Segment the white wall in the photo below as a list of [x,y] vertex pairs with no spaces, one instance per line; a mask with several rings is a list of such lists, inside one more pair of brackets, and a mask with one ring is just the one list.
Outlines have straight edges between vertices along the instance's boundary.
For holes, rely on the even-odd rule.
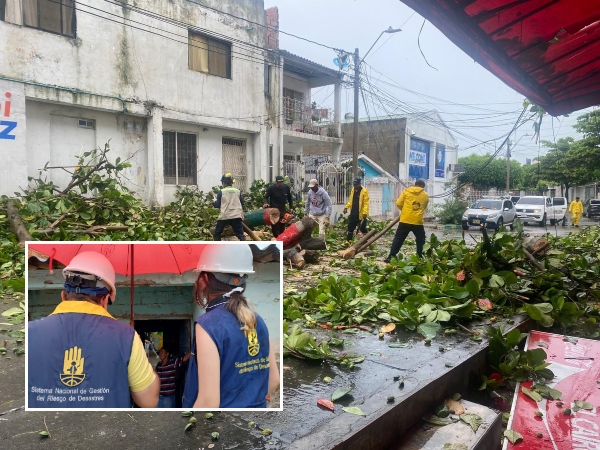
[[19,191],[19,187],[26,187],[27,182],[26,139],[25,98],[23,85],[0,80],[0,195],[5,194],[13,196],[15,191]]
[[[429,169],[429,176],[426,189],[431,198],[430,204],[434,204],[443,203],[444,197],[436,197],[443,193],[448,189],[445,184],[452,180],[453,173],[447,170],[445,172],[445,178],[441,178],[435,177],[435,168],[436,148],[437,144],[445,145],[445,164],[446,168],[451,164],[453,165],[457,163],[457,158],[456,141],[454,137],[450,132],[443,124],[442,120],[436,112],[433,111],[426,113],[431,120],[410,118],[407,121],[406,145],[407,153],[410,146],[410,138],[412,133],[412,137],[430,142]],[[400,164],[400,174],[404,174],[404,178],[408,179],[408,164]]]
[[[247,139],[249,186],[253,179],[265,176],[269,144],[264,123],[267,113],[264,89],[264,55],[262,50],[250,46],[264,47],[264,29],[209,10],[186,0],[138,0],[135,5],[170,19],[217,33],[232,44],[231,80],[194,71],[188,69],[188,29],[109,3],[80,0],[77,13],[77,38],[73,39],[7,22],[0,22],[0,84],[7,85],[1,78],[21,81],[10,84],[11,89],[27,99],[27,111],[23,100],[22,112],[25,116],[18,127],[23,136],[14,143],[27,151],[9,151],[0,139],[0,152],[6,152],[0,186],[0,194],[10,194],[27,183],[27,175],[37,176],[38,169],[49,161],[56,165],[74,162],[82,147],[103,146],[110,138],[113,158],[133,156],[129,177],[134,188],[146,201],[163,204],[172,198],[172,189],[162,186],[162,120],[195,129],[210,128],[208,133],[199,132],[199,156],[206,152],[212,159],[203,170],[215,172],[211,177],[200,176],[200,188],[204,190],[218,183],[222,169],[220,157],[221,136],[242,137]],[[263,0],[229,1],[207,0],[204,4],[261,23],[265,21]],[[71,119],[79,117],[96,120],[96,130],[72,129]],[[114,14],[112,22],[86,13],[86,4]],[[68,175],[61,170],[53,170],[51,180],[63,185]],[[7,0],[11,11],[18,10],[17,0]],[[275,153],[280,151],[280,139],[273,139]],[[31,128],[26,134],[29,143],[25,146],[25,120]],[[151,34],[128,26],[141,28],[154,27]],[[278,89],[274,89],[273,102],[279,103]],[[12,14],[6,18],[15,20],[21,16]],[[152,127],[150,135],[146,132],[150,121]],[[204,163],[200,157],[198,167]]]

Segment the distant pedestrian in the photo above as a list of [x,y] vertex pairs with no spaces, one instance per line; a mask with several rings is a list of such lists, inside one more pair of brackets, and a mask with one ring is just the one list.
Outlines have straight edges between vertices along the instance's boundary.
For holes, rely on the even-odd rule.
[[582,214],[584,210],[583,204],[580,200],[580,197],[575,197],[577,198],[573,201],[572,201],[569,207],[569,211],[572,213],[572,226],[577,227],[579,227],[579,222],[581,218]]
[[176,402],[176,371],[190,358],[192,351],[188,352],[185,356],[178,358],[174,358],[167,349],[163,347],[159,351],[159,356],[160,360],[156,366],[156,372],[160,379],[160,392],[158,404],[157,408],[173,408],[177,407]]
[[245,241],[245,237],[244,233],[242,220],[244,215],[243,210],[243,199],[239,190],[233,187],[233,178],[230,173],[226,173],[221,177],[222,188],[218,193],[213,207],[221,209],[218,217],[213,236],[215,241],[220,241],[223,230],[226,225],[230,225],[234,233],[240,241]]
[[326,190],[321,187],[316,179],[310,179],[308,187],[309,185],[308,197],[305,209],[305,214],[308,214],[312,219],[316,220],[319,226],[319,236],[325,238],[325,231],[327,226],[329,225],[330,217],[332,210],[332,201]]
[[284,179],[282,175],[275,178],[275,183],[268,187],[265,194],[263,208],[269,207],[278,209],[280,213],[280,221],[271,226],[272,232],[274,237],[278,237],[285,229],[285,223],[281,222],[283,220],[286,213],[286,202],[289,206],[289,212],[293,214],[293,198],[291,192],[290,186],[284,183]]
[[369,194],[367,189],[361,185],[362,179],[358,177],[353,181],[353,187],[350,194],[349,200],[343,211],[345,215],[349,209],[350,211],[348,223],[347,241],[351,241],[353,237],[354,231],[357,227],[362,234],[367,233],[367,218],[369,215]]
[[396,202],[396,206],[401,210],[400,221],[393,240],[389,255],[385,260],[386,264],[390,262],[392,257],[396,256],[409,233],[412,232],[416,239],[416,248],[418,257],[422,257],[423,247],[426,239],[423,216],[429,200],[429,196],[425,191],[425,181],[419,178],[415,183],[415,185],[404,190]]

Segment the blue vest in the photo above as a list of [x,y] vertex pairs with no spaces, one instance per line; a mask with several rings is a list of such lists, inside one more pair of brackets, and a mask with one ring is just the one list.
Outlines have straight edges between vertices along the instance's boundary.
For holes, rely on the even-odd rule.
[[[219,408],[265,408],[268,391],[269,369],[269,338],[268,331],[263,319],[257,313],[257,325],[254,333],[245,336],[236,317],[226,309],[225,305],[221,305],[199,317],[196,321],[209,335],[217,347],[220,357],[220,401]],[[188,408],[193,407],[198,394],[198,362],[195,356],[195,337],[193,350],[194,356],[190,359],[184,392],[183,407]]]
[[62,313],[52,315],[29,323],[27,336],[28,342],[28,408],[127,408],[131,406],[128,378],[128,364],[132,348],[135,329],[110,317],[81,313]]

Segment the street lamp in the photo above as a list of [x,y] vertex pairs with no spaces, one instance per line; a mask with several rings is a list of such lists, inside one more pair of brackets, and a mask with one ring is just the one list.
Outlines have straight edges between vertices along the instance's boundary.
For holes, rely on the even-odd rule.
[[[356,47],[354,57],[355,72],[354,89],[354,114],[353,137],[353,162],[352,169],[354,177],[358,176],[358,135],[359,113],[360,78],[360,66],[359,49]],[[400,28],[394,30],[391,26],[386,30],[382,31],[381,33],[366,53],[363,59],[364,61],[370,52],[384,33],[393,34],[402,31]]]

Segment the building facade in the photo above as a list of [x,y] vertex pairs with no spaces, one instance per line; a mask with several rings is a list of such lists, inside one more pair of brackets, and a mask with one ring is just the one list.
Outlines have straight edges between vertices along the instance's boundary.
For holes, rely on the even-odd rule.
[[[203,192],[218,184],[223,172],[232,172],[238,187],[245,191],[255,179],[269,179],[283,168],[285,125],[283,118],[284,72],[277,39],[273,38],[262,0],[236,1],[210,0],[200,3],[183,0],[145,0],[121,3],[62,0],[3,0],[0,14],[0,84],[0,156],[4,162],[0,170],[0,194],[12,195],[28,185],[28,177],[38,177],[41,169],[47,167],[44,177],[61,187],[67,185],[79,154],[110,144],[109,160],[127,160],[132,164],[124,175],[128,187],[149,204],[165,205],[173,200],[178,186],[196,186]],[[295,140],[312,133],[302,128]],[[307,73],[304,81],[311,84],[311,73]]]

